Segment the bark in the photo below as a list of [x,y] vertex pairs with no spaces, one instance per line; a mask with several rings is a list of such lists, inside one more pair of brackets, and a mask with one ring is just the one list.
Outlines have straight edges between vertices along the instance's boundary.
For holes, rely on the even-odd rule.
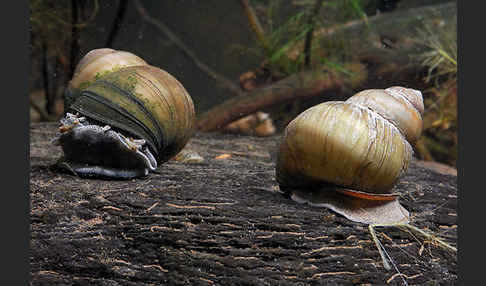
[[[328,210],[298,204],[279,193],[274,177],[275,157],[279,136],[260,138],[203,133],[196,134],[186,146],[206,158],[203,164],[186,164],[170,161],[161,166],[156,173],[145,178],[127,181],[84,179],[58,172],[53,165],[62,153],[59,147],[49,144],[56,132],[56,123],[37,123],[30,126],[30,178],[31,218],[30,259],[31,285],[281,285],[357,285],[362,284],[385,285],[403,285],[402,277],[411,285],[455,285],[458,277],[456,256],[416,237],[394,228],[377,228],[377,235],[402,275],[384,269],[379,253],[372,240],[366,225],[351,222]],[[455,176],[438,173],[414,161],[396,188],[402,195],[399,202],[412,213],[412,224],[443,239],[455,247],[457,240],[457,180]],[[221,154],[230,154],[228,159],[214,159]]]

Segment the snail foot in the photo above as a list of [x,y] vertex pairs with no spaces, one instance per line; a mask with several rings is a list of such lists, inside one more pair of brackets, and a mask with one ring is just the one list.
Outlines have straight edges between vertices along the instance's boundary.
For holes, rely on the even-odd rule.
[[60,133],[57,137],[53,139],[52,143],[62,147],[64,154],[64,158],[57,164],[60,168],[84,177],[101,177],[119,179],[128,179],[146,176],[150,171],[154,171],[157,167],[157,163],[154,157],[146,145],[145,140],[126,137],[122,134],[113,130],[107,125],[102,127],[95,124],[91,124],[83,117],[69,113],[67,113],[65,117],[61,120]]
[[299,203],[306,203],[312,206],[319,207],[325,207],[355,222],[370,224],[381,224],[399,222],[408,222],[409,218],[409,212],[398,202],[398,196],[392,194],[380,195],[372,195],[352,190],[341,188],[332,188],[325,191],[320,189],[312,190],[307,190],[295,189],[291,190],[289,194],[291,199]]
[[144,177],[149,174],[149,170],[147,169],[130,170],[113,168],[101,166],[97,166],[89,165],[81,163],[70,162],[59,160],[56,165],[59,169],[65,172],[70,173],[76,176],[86,178],[94,178],[117,179],[130,179],[140,177]]

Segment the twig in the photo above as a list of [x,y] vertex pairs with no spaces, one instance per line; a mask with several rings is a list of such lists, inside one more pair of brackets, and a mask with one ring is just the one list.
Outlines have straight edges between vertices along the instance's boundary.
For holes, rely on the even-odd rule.
[[387,262],[389,261],[387,257],[384,253],[384,250],[376,235],[374,228],[372,224],[371,223],[368,227],[373,240],[378,250],[383,262],[383,265],[386,270],[390,270],[391,268],[390,264]]
[[[385,248],[377,238],[375,235],[376,241],[375,239],[375,243],[378,243],[377,248],[378,246],[380,250],[381,248],[383,252],[386,256],[386,259],[391,262],[392,265],[396,272],[395,276],[396,275],[399,275],[404,283],[404,285],[408,286],[408,284],[404,278],[402,273],[399,270],[396,264],[393,260],[392,258],[386,250]],[[386,269],[389,270],[391,269],[389,265],[388,264],[388,268],[385,266]],[[385,258],[384,256],[381,258]]]
[[111,48],[113,44],[113,42],[116,36],[117,35],[121,25],[120,24],[123,20],[127,5],[127,0],[120,0],[119,3],[117,13],[112,27],[107,40],[106,47]]
[[[52,98],[55,97],[55,93],[54,95],[51,94],[52,90],[55,90],[55,88],[49,88],[54,84],[51,82],[49,82],[50,77],[49,76],[49,69],[48,54],[47,52],[48,46],[45,40],[43,40],[42,43],[41,67],[41,69],[43,82],[44,94],[46,101],[45,105],[43,109],[36,105],[32,105],[41,109],[38,109],[38,110],[42,117],[43,113],[47,114],[47,119],[49,116],[51,107],[50,104]],[[42,109],[42,112],[39,111]]]
[[429,234],[422,230],[412,225],[408,224],[404,224],[403,226],[410,229],[410,230],[423,236],[426,238],[431,240],[431,241],[436,243],[443,248],[453,252],[457,252],[457,248],[454,247],[439,239],[433,235],[431,234]]
[[252,29],[255,33],[258,39],[258,41],[267,54],[269,51],[269,45],[263,29],[260,23],[252,6],[250,5],[249,0],[242,0],[240,1],[244,9],[251,27]]
[[72,25],[71,32],[71,39],[70,60],[69,58],[70,64],[70,69],[69,73],[68,78],[72,78],[76,65],[76,57],[79,53],[79,29],[77,25],[78,19],[78,9],[77,0],[71,0],[71,13],[72,11],[71,20]]
[[305,67],[309,68],[311,63],[311,53],[312,43],[315,25],[316,23],[316,19],[319,14],[320,8],[322,5],[323,0],[316,0],[313,9],[313,13],[309,16],[308,23],[310,26],[310,28],[306,35],[306,38],[304,48],[304,53],[305,57],[304,61]]
[[189,57],[200,70],[204,72],[210,77],[218,82],[224,87],[231,91],[236,95],[241,95],[245,93],[236,85],[228,79],[222,75],[213,70],[208,66],[199,60],[194,52],[185,45],[165,24],[161,21],[157,19],[150,16],[139,0],[133,2],[136,8],[144,20],[148,22],[153,25],[167,36],[178,48],[182,50],[185,55]]
[[389,226],[406,228],[413,232],[419,234],[427,239],[429,239],[437,245],[443,248],[452,252],[457,253],[457,248],[454,247],[439,239],[433,235],[426,232],[418,228],[407,223],[399,222],[394,223],[386,224],[370,224],[368,227],[373,240],[375,244],[378,249],[384,265],[385,269],[390,270],[391,268],[388,262],[390,260],[385,255],[381,247],[381,244],[378,239],[374,230],[375,227],[385,227]]

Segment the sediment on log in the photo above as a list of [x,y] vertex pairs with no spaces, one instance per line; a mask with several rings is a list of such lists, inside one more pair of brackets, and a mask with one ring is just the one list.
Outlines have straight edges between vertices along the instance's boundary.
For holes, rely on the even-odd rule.
[[[384,269],[380,256],[365,225],[352,222],[328,210],[298,204],[279,193],[275,178],[275,154],[280,135],[264,138],[245,137],[212,133],[197,133],[186,146],[206,158],[203,164],[190,164],[170,161],[159,167],[158,172],[145,178],[127,181],[84,179],[57,171],[53,165],[61,154],[60,148],[49,143],[56,133],[56,124],[38,123],[30,126],[30,174],[31,222],[30,259],[31,285],[296,285],[357,285],[370,283],[374,285],[403,285],[402,277],[411,285],[427,284],[454,285],[457,281],[457,259],[455,255],[398,229],[388,228],[376,228],[378,236],[402,275]],[[457,239],[457,181],[455,176],[437,173],[413,161],[405,176],[397,183],[396,190],[401,193],[400,203],[412,213],[412,224],[436,235],[455,247]],[[214,159],[221,154],[230,154],[228,159]]]

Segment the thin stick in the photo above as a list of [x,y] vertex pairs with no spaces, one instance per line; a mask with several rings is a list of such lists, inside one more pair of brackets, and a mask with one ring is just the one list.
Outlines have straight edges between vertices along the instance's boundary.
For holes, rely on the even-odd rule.
[[70,59],[70,68],[68,78],[72,78],[76,65],[76,57],[79,53],[80,48],[79,45],[79,27],[77,27],[78,17],[78,9],[77,1],[75,0],[71,0],[71,13],[72,11],[71,20],[71,25],[72,23],[71,32],[71,36]]
[[449,250],[453,252],[457,252],[457,248],[450,245],[434,236],[434,235],[426,233],[426,232],[416,227],[409,224],[404,224],[403,226],[410,229],[410,230],[415,231],[415,232],[420,234],[428,239],[432,240],[432,242],[435,242],[440,246],[445,249]]
[[387,270],[391,270],[391,267],[389,263],[388,262],[388,258],[386,257],[382,248],[382,246],[378,239],[374,229],[374,225],[372,224],[371,223],[368,227],[373,240],[377,248],[382,259],[384,268]]
[[258,39],[258,41],[267,54],[268,52],[269,54],[269,45],[263,29],[260,23],[252,6],[250,5],[249,0],[242,0],[240,1],[244,9],[251,27],[252,29],[255,33]]
[[395,227],[402,227],[407,228],[414,232],[419,234],[433,242],[435,242],[441,247],[445,249],[453,252],[457,252],[457,248],[456,248],[441,240],[435,236],[424,231],[416,227],[409,224],[410,223],[405,223],[397,222],[399,223],[381,224],[373,224],[373,227],[386,227],[390,226]]
[[[385,254],[388,261],[390,261],[393,266],[393,267],[398,275],[400,275],[401,278],[404,283],[404,285],[406,285],[408,286],[408,284],[404,278],[403,276],[404,276],[399,270],[398,268],[391,257],[388,253],[385,248],[378,239],[376,241]],[[389,265],[388,266],[389,268]]]
[[[411,231],[419,234],[435,243],[439,246],[445,249],[453,252],[457,252],[457,248],[454,247],[444,242],[433,235],[429,234],[422,230],[416,227],[411,225],[407,222],[408,223],[399,222],[394,223],[376,224],[369,224],[368,227],[373,240],[379,252],[382,259],[383,263],[385,269],[390,270],[391,268],[389,262],[390,261],[393,265],[396,271],[400,273],[390,257],[378,239],[374,229],[376,227],[387,227],[389,226],[406,228]],[[405,280],[404,279],[404,283],[407,284]]]
[[126,10],[127,4],[127,0],[120,0],[119,3],[117,13],[107,40],[106,47],[111,48],[112,48],[114,40],[117,35],[119,31],[121,26],[121,22],[123,21]]
[[144,20],[153,25],[167,36],[185,55],[189,57],[200,70],[204,72],[210,77],[218,82],[224,87],[232,92],[236,95],[241,95],[245,93],[236,85],[228,79],[222,75],[213,70],[208,66],[199,60],[194,52],[185,45],[165,24],[157,19],[150,16],[147,11],[143,6],[140,1],[137,0],[133,2],[136,8]]
[[310,28],[306,35],[306,38],[304,47],[304,51],[305,59],[304,61],[305,67],[309,68],[311,63],[311,53],[312,43],[315,25],[316,23],[316,19],[319,14],[320,8],[322,5],[323,0],[316,0],[313,9],[313,13],[309,16],[308,23],[310,26]]

